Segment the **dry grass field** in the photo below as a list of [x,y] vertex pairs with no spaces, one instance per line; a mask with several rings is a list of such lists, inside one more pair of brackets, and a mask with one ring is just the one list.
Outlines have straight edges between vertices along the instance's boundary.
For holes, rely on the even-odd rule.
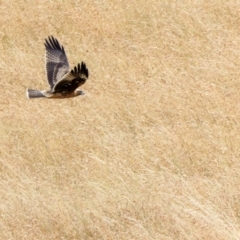
[[[1,95],[0,106],[0,239],[30,239],[153,240],[199,239],[207,240],[240,239],[240,54],[240,4],[233,0],[226,1],[150,0],[128,1],[70,0],[42,1],[22,0],[16,1],[0,0]],[[71,67],[82,61],[86,62],[91,77],[81,88],[87,95],[74,98],[56,100],[46,99],[26,99],[25,88],[48,89],[45,73],[45,57],[44,40],[50,35],[56,37],[65,48]]]

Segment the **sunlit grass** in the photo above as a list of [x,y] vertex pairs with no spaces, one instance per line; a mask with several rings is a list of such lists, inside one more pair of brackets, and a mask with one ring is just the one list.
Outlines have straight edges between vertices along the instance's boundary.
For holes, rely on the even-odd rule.
[[[138,1],[134,2],[90,1],[4,1],[0,2],[1,19],[0,44],[1,56],[0,69],[2,82],[0,112],[0,194],[1,198],[0,213],[0,239],[188,239],[240,239],[239,218],[240,211],[239,200],[239,147],[240,143],[239,84],[239,15],[238,6],[233,0],[226,3],[202,1]],[[87,95],[76,98],[60,100],[38,99],[30,100],[25,97],[25,88],[47,89],[48,85],[45,77],[44,40],[48,35],[53,35],[63,44],[71,66],[83,61],[87,64],[90,74],[89,80],[81,88]]]

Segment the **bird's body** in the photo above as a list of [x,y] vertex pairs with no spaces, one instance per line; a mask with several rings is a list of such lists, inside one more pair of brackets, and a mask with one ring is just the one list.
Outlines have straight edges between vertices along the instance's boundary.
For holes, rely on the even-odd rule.
[[40,97],[49,98],[68,98],[75,97],[80,95],[84,95],[84,92],[80,90],[76,90],[70,93],[54,93],[50,90],[41,90],[43,91],[31,89],[27,89],[27,97],[30,98],[42,98]]
[[38,90],[28,89],[26,93],[28,98],[38,98],[42,97],[53,98],[68,98],[77,96],[84,95],[83,91],[76,89],[85,83],[88,77],[88,70],[84,62],[76,66],[71,71],[64,48],[64,47],[59,44],[58,40],[53,37],[49,37],[45,42],[46,54],[46,69],[47,79],[51,89],[42,91]]

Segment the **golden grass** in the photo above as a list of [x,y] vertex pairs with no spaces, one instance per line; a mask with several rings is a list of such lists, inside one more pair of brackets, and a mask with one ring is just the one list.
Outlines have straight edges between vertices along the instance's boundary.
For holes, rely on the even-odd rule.
[[[79,1],[75,0],[41,1],[20,0],[16,1],[1,0],[0,5],[1,22],[0,41],[1,58],[0,71],[2,76],[0,114],[0,194],[1,198],[0,213],[0,239],[152,239],[240,239],[240,173],[239,155],[240,137],[240,90],[239,75],[240,50],[239,5],[234,1],[162,1],[153,0],[145,1]],[[72,67],[82,60],[86,62],[90,72],[90,78],[82,88],[87,94],[83,97],[61,100],[38,99],[30,100],[25,97],[26,87],[41,89],[47,88],[44,66],[44,40],[49,34],[57,37],[66,51]]]

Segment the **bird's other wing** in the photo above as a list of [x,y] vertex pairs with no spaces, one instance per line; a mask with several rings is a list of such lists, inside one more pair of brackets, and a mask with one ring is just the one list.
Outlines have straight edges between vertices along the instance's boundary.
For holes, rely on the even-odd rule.
[[76,66],[59,81],[56,84],[53,88],[53,92],[57,92],[66,94],[69,93],[74,92],[77,88],[85,83],[89,75],[88,70],[85,63],[83,61],[80,66],[80,64],[79,64]]
[[66,54],[63,46],[60,45],[57,39],[52,36],[50,36],[45,40],[46,56],[46,72],[48,81],[51,88],[52,89],[57,81],[58,81],[63,78],[63,76],[67,74],[70,70],[70,69]]

